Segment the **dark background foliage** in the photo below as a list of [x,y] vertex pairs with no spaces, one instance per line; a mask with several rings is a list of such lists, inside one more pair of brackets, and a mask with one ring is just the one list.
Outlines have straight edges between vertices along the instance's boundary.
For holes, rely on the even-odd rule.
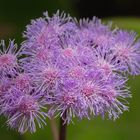
[[[14,38],[19,45],[21,41],[23,41],[22,37],[22,33],[25,29],[25,26],[30,23],[30,20],[41,16],[43,12],[47,10],[50,14],[54,13],[58,8],[60,11],[64,11],[78,18],[85,17],[93,18],[91,16],[96,16],[101,18],[105,21],[111,20],[114,24],[112,25],[122,28],[136,31],[140,35],[140,0],[95,0],[97,1],[91,0],[0,0],[0,39],[6,39],[8,43],[8,38]],[[129,83],[128,83],[131,88],[132,93],[134,97],[128,101],[130,101],[130,111],[123,114],[119,119],[114,122],[106,119],[102,120],[100,117],[93,119],[90,121],[87,120],[79,121],[75,119],[74,120],[75,125],[72,124],[68,126],[68,130],[67,137],[68,140],[133,140],[140,140],[140,88],[139,83],[140,85],[140,78],[138,75],[136,78],[130,77]],[[42,139],[51,140],[53,139],[50,125],[49,120],[47,120],[48,124],[44,129],[40,129],[34,134],[28,134],[20,135],[16,132],[7,128],[5,122],[5,118],[0,117],[0,139],[11,140],[38,140]]]

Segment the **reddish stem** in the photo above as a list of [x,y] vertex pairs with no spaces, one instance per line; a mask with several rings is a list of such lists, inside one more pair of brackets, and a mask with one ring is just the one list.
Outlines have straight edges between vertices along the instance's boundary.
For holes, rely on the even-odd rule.
[[68,124],[64,123],[64,118],[66,117],[66,113],[64,113],[63,117],[60,118],[60,127],[59,140],[66,140],[66,131],[67,125]]

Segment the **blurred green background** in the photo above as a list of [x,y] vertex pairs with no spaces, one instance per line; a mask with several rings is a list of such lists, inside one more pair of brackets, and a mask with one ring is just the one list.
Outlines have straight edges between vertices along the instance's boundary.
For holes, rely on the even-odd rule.
[[[102,3],[101,0],[89,2],[89,0],[81,1],[83,0],[22,0],[0,0],[0,39],[6,39],[8,42],[8,38],[15,39],[19,45],[22,40],[22,33],[25,29],[25,26],[30,23],[30,20],[41,16],[44,11],[48,10],[50,14],[54,13],[58,9],[63,10],[68,13],[78,18],[85,16],[86,17],[90,17],[93,15],[97,16],[102,17],[104,21],[113,21],[113,25],[122,28],[136,31],[140,36],[140,10],[134,10],[132,5],[138,5],[135,0],[116,0],[112,1],[106,0],[106,3]],[[72,124],[68,126],[67,136],[67,140],[133,140],[140,140],[140,92],[140,76],[135,77],[131,77],[128,84],[131,88],[133,98],[129,100],[130,102],[130,111],[123,114],[119,119],[114,122],[109,120],[103,120],[99,117],[92,120],[91,121],[85,120],[82,121],[74,120],[74,125]],[[20,135],[16,132],[7,128],[4,117],[0,117],[0,140],[53,140],[50,123],[47,119],[48,125],[43,129],[39,129],[35,134],[31,134],[27,133],[23,135]],[[99,4],[107,4],[102,6],[105,7],[102,9]],[[110,7],[108,9],[108,3]]]

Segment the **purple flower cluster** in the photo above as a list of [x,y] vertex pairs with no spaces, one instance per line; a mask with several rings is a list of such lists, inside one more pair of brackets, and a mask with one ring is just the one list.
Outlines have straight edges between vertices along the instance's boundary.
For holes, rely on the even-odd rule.
[[13,41],[9,40],[9,45],[7,48],[3,40],[1,41],[0,60],[0,113],[7,118],[7,124],[12,128],[16,128],[21,134],[27,131],[36,132],[36,124],[41,128],[45,124],[46,126],[46,117],[54,117],[58,116],[62,117],[65,123],[70,123],[74,117],[78,117],[80,119],[85,118],[89,119],[96,116],[109,117],[107,118],[116,120],[122,112],[128,110],[126,98],[131,97],[130,91],[126,84],[129,75],[140,75],[140,41],[136,40],[137,35],[133,32],[129,32],[124,30],[114,29],[109,25],[105,25],[98,19],[94,17],[92,20],[85,19],[78,21],[69,16],[64,13],[61,14],[58,12],[51,17],[49,17],[47,11],[42,18],[32,20],[30,25],[28,25],[26,30],[23,35],[25,40],[21,45],[20,50],[17,50],[17,46]]

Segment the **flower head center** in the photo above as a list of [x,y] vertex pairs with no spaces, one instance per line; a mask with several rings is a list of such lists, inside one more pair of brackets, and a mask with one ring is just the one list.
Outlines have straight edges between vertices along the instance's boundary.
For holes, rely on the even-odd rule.
[[128,59],[130,55],[131,51],[131,50],[132,49],[121,46],[118,46],[117,49],[117,56],[122,57],[124,59]]
[[82,90],[83,95],[87,97],[91,96],[92,95],[94,91],[93,92],[93,88],[86,86],[88,87],[84,87]]
[[46,82],[53,83],[57,80],[58,76],[58,71],[55,69],[50,69],[52,68],[45,70],[43,74],[44,78]]
[[24,97],[20,105],[19,104],[19,108],[21,112],[26,114],[29,115],[29,113],[34,111],[38,110],[38,105],[36,101],[30,98],[26,99],[28,98],[24,99]]
[[65,103],[68,105],[73,105],[75,103],[76,99],[74,96],[66,95],[63,97],[64,104]]
[[108,38],[104,35],[100,35],[95,39],[97,40],[94,40],[97,45],[104,45],[108,42]]
[[76,78],[80,78],[83,77],[84,73],[84,70],[80,67],[75,67],[71,69],[69,73],[70,77]]
[[0,56],[0,64],[1,66],[5,66],[14,65],[16,61],[16,57],[14,55],[10,54],[4,54]]
[[22,74],[17,77],[16,78],[15,82],[17,83],[15,83],[18,88],[22,90],[28,87],[29,87],[30,83],[30,79],[29,76],[25,75],[26,74]]
[[63,55],[66,57],[73,57],[75,53],[73,49],[71,48],[67,48],[63,50]]

